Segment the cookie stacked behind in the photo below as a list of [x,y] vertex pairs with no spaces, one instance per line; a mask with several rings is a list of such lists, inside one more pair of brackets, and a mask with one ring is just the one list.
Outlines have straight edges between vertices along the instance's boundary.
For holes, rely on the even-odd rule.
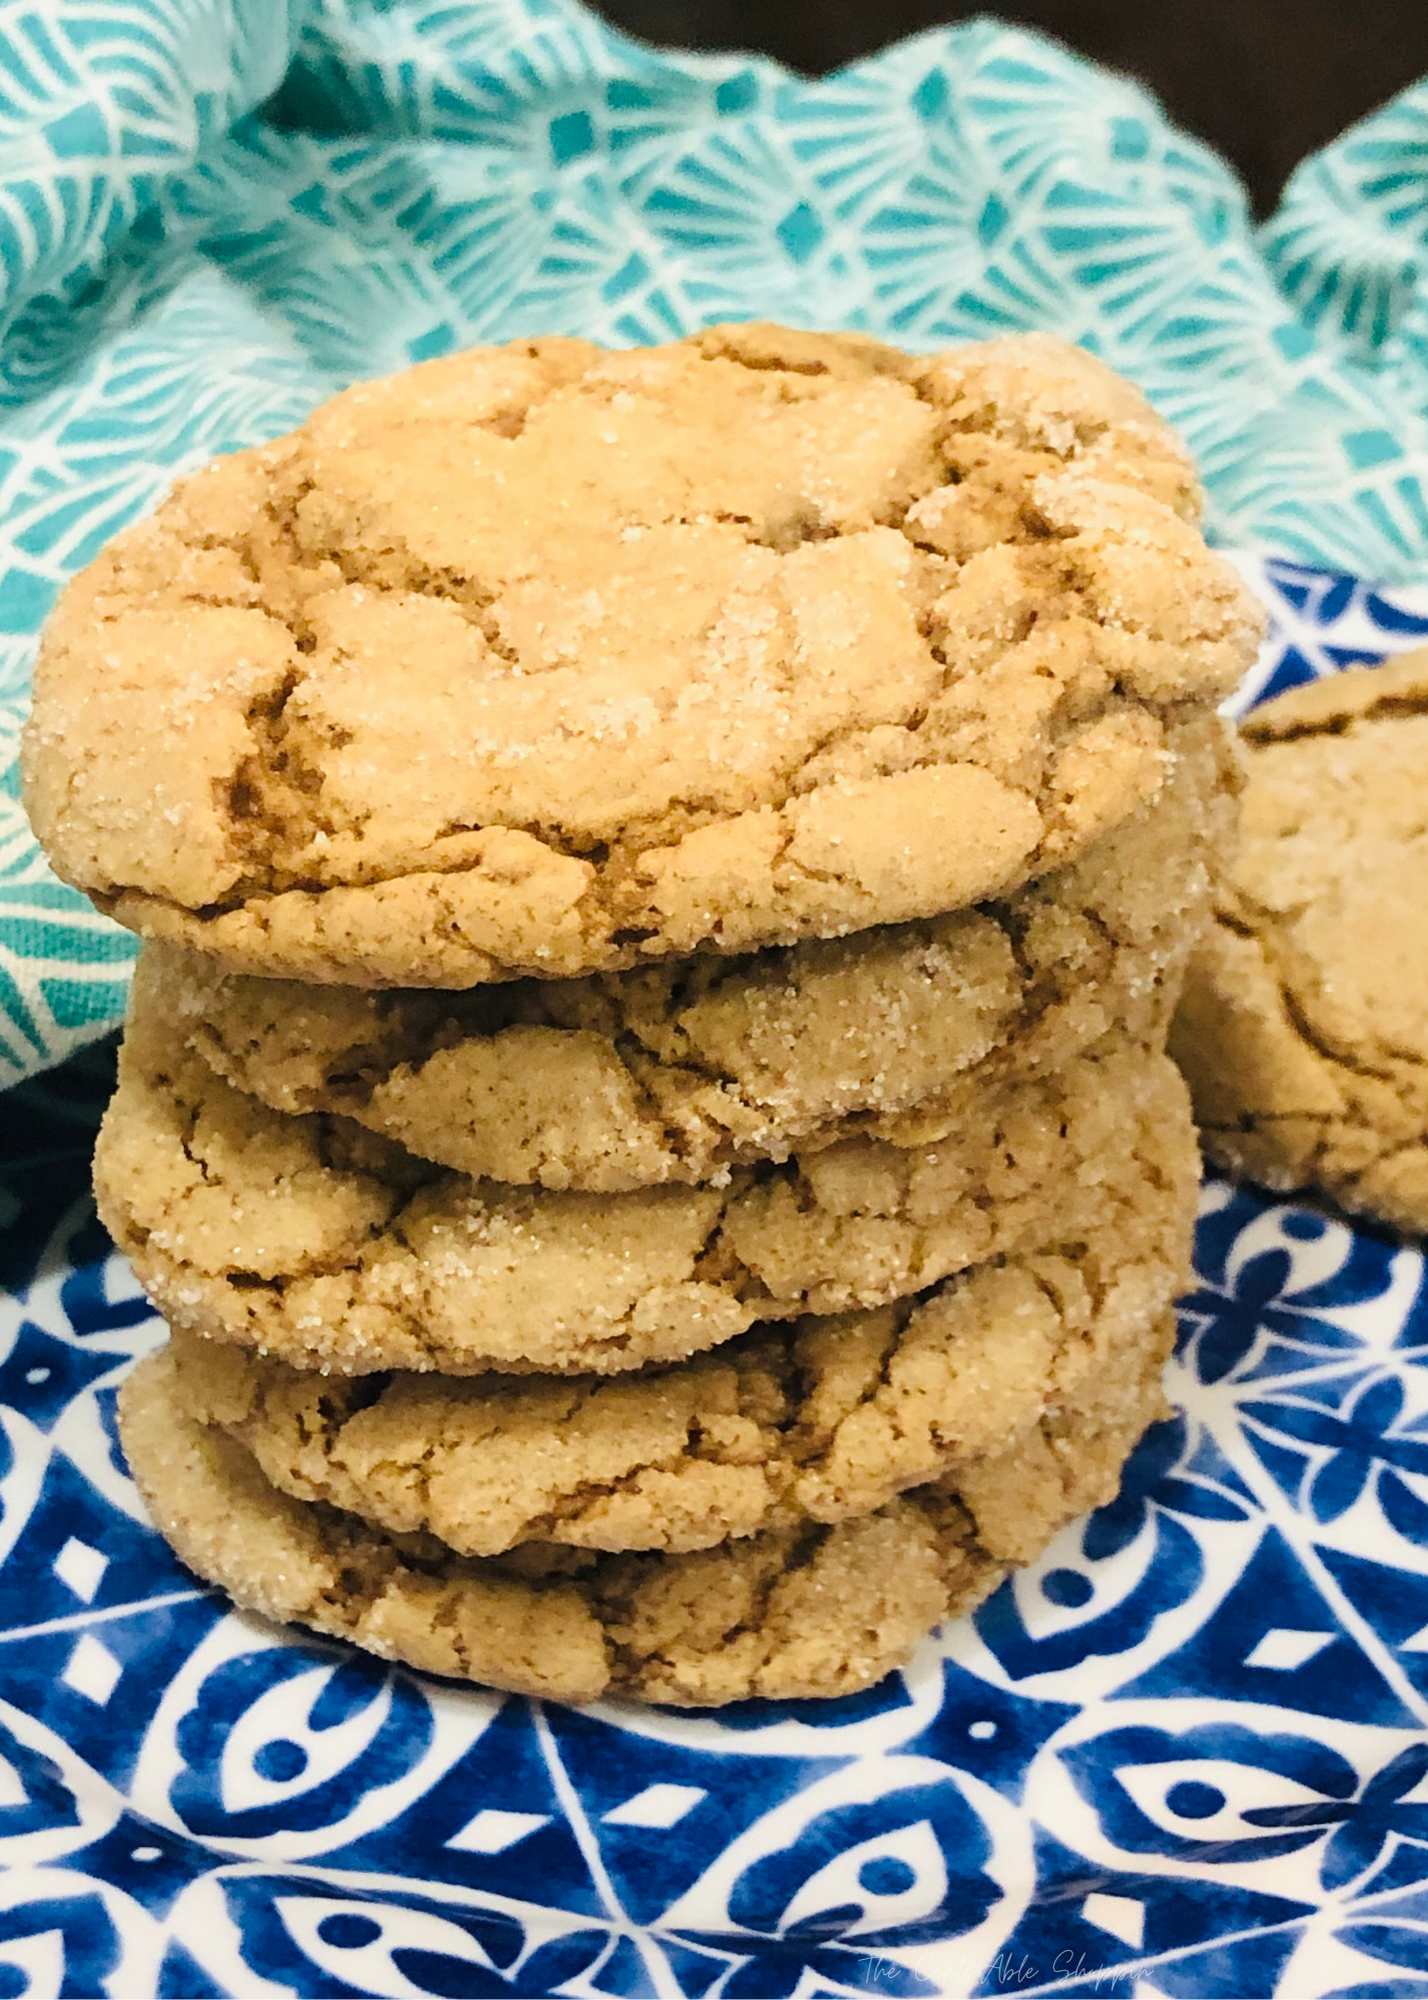
[[1418,1237],[1428,1231],[1428,938],[1419,912],[1428,841],[1422,798],[1428,751],[1428,650],[1417,649],[1383,665],[1353,667],[1289,690],[1244,717],[1246,776],[1243,847],[1217,898],[1216,919],[1192,961],[1171,1044],[1189,1082],[1209,1159],[1275,1190],[1315,1189],[1338,1206]]
[[1110,1487],[1157,1401],[1170,1304],[1185,1270],[1197,1159],[1182,1087],[1163,1050],[1170,1007],[1231,827],[1233,783],[1212,706],[1243,668],[1256,626],[1231,572],[1203,548],[1185,459],[1136,394],[1072,349],[1019,340],[918,360],[866,341],[736,327],[632,356],[556,341],[463,357],[342,396],[291,438],[200,475],[72,587],[48,637],[26,755],[30,806],[59,866],[148,939],[96,1172],[102,1211],[175,1333],[126,1390],[125,1447],[158,1519],[185,1558],[247,1602],[438,1670],[539,1693],[704,1702],[862,1687]]

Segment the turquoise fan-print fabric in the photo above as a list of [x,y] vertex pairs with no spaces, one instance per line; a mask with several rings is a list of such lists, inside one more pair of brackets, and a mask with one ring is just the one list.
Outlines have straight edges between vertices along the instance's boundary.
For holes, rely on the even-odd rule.
[[617,35],[569,0],[27,0],[0,9],[0,1085],[42,1070],[118,1021],[134,946],[48,873],[22,815],[14,757],[37,631],[62,582],[187,466],[281,432],[343,383],[470,343],[556,329],[619,344],[659,340],[721,318],[767,316],[807,325],[863,327],[922,348],[1024,326],[1049,328],[1094,348],[1141,382],[1199,454],[1220,539],[1391,582],[1428,574],[1428,85],[1417,86],[1298,172],[1273,223],[1256,233],[1236,177],[1135,87],[1030,34],[984,21],[919,37],[818,82],[754,59],[663,55]]

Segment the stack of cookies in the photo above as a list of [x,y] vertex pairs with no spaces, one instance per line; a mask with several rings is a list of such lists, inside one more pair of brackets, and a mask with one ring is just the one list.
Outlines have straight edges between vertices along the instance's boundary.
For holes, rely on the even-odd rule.
[[1170,1009],[1234,836],[1235,770],[1214,711],[1253,653],[1257,614],[1197,532],[1198,491],[1185,455],[1136,392],[1073,348],[1023,337],[916,359],[870,341],[751,326],[624,354],[557,339],[464,354],[340,396],[286,440],[223,460],[191,479],[70,587],[47,634],[25,754],[29,809],[58,869],[146,939],[96,1172],[102,1213],[172,1330],[125,1386],[123,1442],[154,1517],[184,1559],[243,1603],[440,1673],[579,1702],[609,1691],[684,1705],[863,1688],[1116,1485],[1125,1456],[1162,1407],[1159,1377],[1186,1268],[1198,1162],[1183,1084],[1164,1052]]

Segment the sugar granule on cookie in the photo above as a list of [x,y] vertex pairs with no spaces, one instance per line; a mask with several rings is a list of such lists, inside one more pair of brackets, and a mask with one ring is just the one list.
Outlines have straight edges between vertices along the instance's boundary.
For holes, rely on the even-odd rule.
[[66,591],[45,633],[22,755],[27,809],[58,872],[143,935],[194,945],[236,970],[324,983],[466,987],[519,975],[562,977],[707,949],[733,953],[938,915],[1014,889],[1082,852],[1161,788],[1167,724],[1229,692],[1254,652],[1260,617],[1232,568],[1200,539],[1198,489],[1183,449],[1136,391],[1076,348],[1026,335],[916,358],[860,337],[729,326],[662,348],[608,354],[578,341],[537,340],[450,357],[341,394],[286,439],[215,462],[114,542]]
[[1206,1153],[1215,1162],[1277,1190],[1318,1189],[1344,1208],[1416,1234],[1428,1228],[1428,928],[1423,919],[1423,886],[1428,870],[1428,651],[1416,651],[1381,667],[1355,667],[1296,688],[1250,713],[1242,722],[1248,765],[1241,853],[1209,933],[1194,958],[1170,1044],[1191,1086]]

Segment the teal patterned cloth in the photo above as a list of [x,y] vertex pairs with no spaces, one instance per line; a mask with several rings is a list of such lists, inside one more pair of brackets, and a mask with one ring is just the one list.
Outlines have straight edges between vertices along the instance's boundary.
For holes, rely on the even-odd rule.
[[915,38],[823,81],[805,82],[759,59],[661,55],[613,33],[570,0],[30,0],[0,12],[0,1083],[42,1070],[119,1019],[133,945],[47,872],[19,807],[15,749],[37,630],[63,581],[184,467],[285,430],[340,385],[469,343],[553,330],[620,344],[660,340],[716,319],[766,315],[803,325],[863,327],[923,349],[1011,328],[1046,327],[1090,346],[1141,382],[1199,455],[1218,538],[1387,581],[1428,578],[1428,84],[1417,86],[1298,170],[1272,223],[1256,232],[1240,184],[1219,158],[1171,127],[1145,92],[1032,35],[984,21]]

